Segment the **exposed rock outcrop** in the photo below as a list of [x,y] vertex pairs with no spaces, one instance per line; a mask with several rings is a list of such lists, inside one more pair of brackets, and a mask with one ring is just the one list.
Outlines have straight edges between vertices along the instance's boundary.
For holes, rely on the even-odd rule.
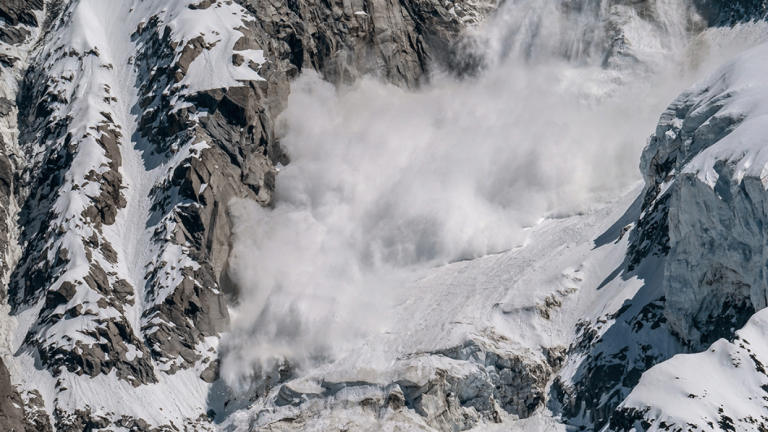
[[[228,320],[223,293],[234,293],[226,272],[231,234],[227,206],[232,198],[249,198],[268,206],[271,202],[278,162],[289,163],[275,137],[273,121],[286,104],[290,79],[304,68],[316,69],[332,82],[350,82],[363,74],[374,74],[400,85],[415,86],[423,80],[431,64],[425,37],[435,40],[434,52],[443,52],[467,25],[476,23],[493,9],[493,4],[464,4],[465,18],[447,12],[439,4],[427,2],[411,7],[387,2],[329,7],[323,3],[299,3],[276,6],[263,2],[243,2],[243,6],[257,19],[244,20],[237,30],[241,35],[232,48],[232,65],[259,74],[233,87],[190,90],[185,80],[195,60],[217,46],[198,36],[189,40],[177,40],[159,16],[152,17],[135,29],[134,40],[145,47],[135,58],[142,116],[138,132],[154,146],[148,151],[171,160],[179,150],[190,144],[206,143],[205,148],[173,161],[172,175],[152,189],[155,217],[163,221],[155,232],[155,243],[169,242],[201,267],[184,269],[181,284],[164,286],[171,272],[167,261],[158,260],[149,272],[150,296],[156,305],[143,312],[145,336],[155,358],[168,364],[168,372],[192,366],[200,357],[194,353],[197,342],[224,329]],[[205,2],[192,5],[192,10],[207,11],[222,7],[221,3]],[[174,292],[162,299],[156,292]],[[191,314],[191,322],[183,318]]]
[[49,414],[46,409],[44,399],[37,389],[27,390],[23,396],[25,403],[25,432],[52,432],[54,431]]
[[408,425],[424,424],[425,430],[462,431],[485,424],[500,423],[508,414],[526,419],[545,403],[545,389],[550,378],[559,365],[553,350],[552,363],[544,362],[534,356],[505,350],[503,338],[494,342],[484,339],[470,340],[459,346],[435,352],[418,354],[397,362],[392,369],[392,382],[386,384],[357,381],[335,381],[329,376],[316,383],[311,379],[299,379],[279,385],[270,395],[268,408],[254,413],[252,426],[256,430],[298,430],[307,425],[315,424],[328,409],[353,411],[348,417],[353,424],[372,422],[382,427],[394,418],[409,418]]
[[[766,426],[761,385],[766,381],[764,344],[753,344],[749,341],[762,340],[765,312],[767,294],[764,248],[766,237],[763,227],[768,215],[768,194],[766,190],[764,145],[759,126],[767,112],[761,103],[767,92],[761,72],[768,62],[768,52],[764,46],[749,51],[679,97],[662,116],[656,132],[643,154],[641,167],[646,176],[646,202],[657,202],[668,195],[663,206],[647,206],[643,217],[660,217],[653,214],[662,212],[669,225],[659,233],[666,236],[669,246],[662,285],[666,301],[659,313],[670,332],[688,350],[700,353],[689,356],[678,356],[649,370],[611,419],[612,430],[628,430],[639,425],[643,430],[712,427],[716,424],[723,430],[760,430]],[[750,383],[720,391],[715,383],[695,378],[722,373],[712,371],[719,368],[729,375],[748,374],[750,378],[727,381]],[[691,404],[720,408],[691,415]],[[662,390],[658,384],[663,382],[678,390]]]
[[[25,346],[36,349],[42,361],[56,375],[63,369],[92,376],[117,370],[117,376],[136,385],[156,381],[147,349],[135,332],[125,312],[135,301],[133,289],[119,274],[118,256],[104,231],[105,226],[114,225],[118,212],[127,205],[123,193],[121,142],[125,139],[117,114],[118,99],[112,94],[114,66],[100,57],[100,49],[109,54],[108,47],[88,46],[79,50],[61,40],[39,51],[37,62],[27,70],[21,90],[19,115],[20,125],[19,145],[24,153],[26,164],[19,176],[16,197],[22,204],[18,221],[23,228],[19,240],[25,247],[10,282],[10,301],[16,313],[42,303],[37,320],[25,338]],[[47,12],[60,20],[59,28],[75,25],[82,19],[72,5],[68,8]],[[80,323],[74,335],[60,329],[71,328],[71,319]],[[91,93],[79,94],[77,85],[97,89]]]
[[[480,22],[498,6],[485,0],[358,0],[324,1],[198,0],[191,2],[6,1],[0,7],[0,76],[7,85],[0,86],[0,281],[9,285],[0,292],[11,305],[25,335],[14,355],[27,360],[25,374],[51,374],[56,381],[47,413],[40,393],[27,388],[17,393],[0,362],[0,427],[52,430],[50,413],[58,430],[86,430],[119,427],[133,430],[210,429],[214,413],[206,392],[220,383],[218,338],[230,323],[228,304],[238,293],[227,272],[232,236],[228,205],[235,198],[272,206],[278,167],[290,163],[277,138],[275,120],[285,107],[293,78],[310,69],[336,85],[348,84],[367,74],[406,88],[426,83],[432,70],[445,69],[458,76],[471,75],[483,66],[479,58],[461,51],[462,30]],[[734,332],[768,304],[768,284],[764,270],[766,236],[762,227],[768,213],[763,172],[754,170],[761,152],[734,146],[743,152],[719,153],[718,145],[746,126],[751,108],[737,101],[745,90],[724,79],[713,79],[680,97],[664,114],[641,162],[647,186],[620,231],[631,239],[627,259],[612,277],[644,280],[643,287],[620,308],[579,323],[575,342],[567,349],[518,352],[464,333],[466,341],[448,349],[406,353],[393,362],[392,379],[381,381],[323,377],[301,381],[290,367],[276,371],[254,406],[252,429],[291,430],[323,415],[326,409],[353,410],[373,423],[394,417],[424,430],[464,430],[510,417],[529,418],[547,404],[574,427],[623,429],[652,422],[643,406],[620,406],[650,367],[681,352],[700,351],[721,338],[734,340]],[[756,2],[681,2],[682,15],[665,22],[658,1],[554,2],[558,20],[571,22],[577,44],[558,39],[557,54],[577,63],[586,60],[613,72],[649,68],[664,45],[654,41],[765,16],[765,6]],[[568,295],[548,293],[530,308],[539,320],[557,320]],[[169,383],[182,408],[170,415],[156,404],[158,383]],[[129,402],[113,400],[86,387],[95,382],[137,397]],[[107,410],[107,403],[143,404],[150,417]],[[652,49],[633,39],[642,26]],[[414,363],[425,370],[411,375]],[[596,25],[579,27],[583,19]]]
[[667,223],[654,229],[668,244],[668,256],[665,268],[665,295],[667,299],[664,315],[671,330],[693,349],[700,349],[723,337],[730,337],[735,329],[741,328],[755,311],[766,307],[766,284],[762,271],[757,271],[765,261],[761,253],[764,237],[761,221],[766,219],[765,188],[760,177],[749,175],[744,159],[710,150],[715,145],[722,146],[727,137],[742,125],[749,113],[738,101],[741,90],[726,74],[717,79],[710,79],[678,98],[662,116],[657,130],[643,154],[641,168],[646,176],[646,212],[640,219],[666,219]]
[[[8,48],[5,53],[0,53],[0,75],[4,82],[17,84],[0,86],[0,161],[0,280],[6,282],[18,258],[16,245],[17,227],[15,220],[18,206],[15,194],[19,170],[23,164],[23,157],[18,146],[17,96],[19,89],[18,81],[25,71],[27,58],[31,46],[40,32],[36,14],[42,12],[44,3],[42,0],[23,1],[15,0],[0,5],[0,16],[5,20],[0,25],[0,44]],[[3,288],[0,292],[0,299],[5,298],[7,289]]]
[[12,384],[10,375],[2,359],[0,359],[0,429],[6,431],[12,431],[23,432],[25,428],[24,404],[18,392]]
[[428,79],[429,67],[439,67],[440,62],[449,62],[456,54],[459,33],[468,26],[481,22],[496,7],[494,2],[460,0],[451,4],[432,0],[408,2],[393,2],[377,0],[358,0],[327,3],[319,1],[275,3],[253,0],[239,0],[241,4],[254,14],[257,20],[248,23],[244,36],[236,45],[236,49],[262,49],[279,70],[285,70],[290,76],[305,68],[316,69],[331,83],[350,83],[365,74],[372,74],[399,85],[413,87]]

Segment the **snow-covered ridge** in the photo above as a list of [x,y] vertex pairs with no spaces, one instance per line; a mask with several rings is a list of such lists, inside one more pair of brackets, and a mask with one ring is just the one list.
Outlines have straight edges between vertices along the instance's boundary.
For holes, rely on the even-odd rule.
[[637,430],[652,431],[685,428],[681,430],[718,430],[758,431],[765,428],[768,421],[765,414],[768,379],[764,363],[768,356],[764,337],[766,329],[765,312],[760,310],[738,333],[732,341],[720,339],[701,353],[679,355],[651,369],[643,376],[638,385],[620,407],[611,423],[611,430],[622,431]]
[[[702,353],[677,356],[646,373],[621,407],[613,428],[624,431],[643,423],[643,430],[680,426],[705,428],[713,425],[732,430],[758,430],[766,425],[762,384],[765,380],[762,321],[768,293],[764,269],[764,256],[767,185],[768,162],[764,142],[768,90],[763,72],[768,64],[768,47],[763,45],[746,52],[735,61],[725,65],[677,99],[662,117],[659,127],[644,154],[642,167],[646,168],[648,196],[671,196],[663,209],[668,215],[669,254],[665,271],[664,291],[667,299],[664,315],[672,332],[693,350]],[[720,377],[714,380],[696,380],[700,376]]]

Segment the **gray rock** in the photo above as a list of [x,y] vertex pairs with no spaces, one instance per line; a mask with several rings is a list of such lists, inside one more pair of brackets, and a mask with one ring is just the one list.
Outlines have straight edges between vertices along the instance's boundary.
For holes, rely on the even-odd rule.
[[15,105],[15,103],[4,97],[0,97],[0,116],[6,116],[11,112]]
[[[290,163],[275,136],[273,120],[285,108],[292,79],[303,69],[315,69],[333,83],[350,83],[364,74],[373,74],[398,85],[413,87],[425,81],[431,66],[452,50],[462,28],[485,17],[494,7],[491,2],[474,5],[464,2],[466,19],[451,14],[435,0],[406,3],[359,2],[284,4],[250,1],[242,3],[257,19],[246,23],[235,49],[263,49],[269,61],[263,65],[247,64],[265,79],[183,96],[175,106],[171,104],[192,64],[209,46],[201,36],[177,44],[158,17],[148,17],[132,36],[142,48],[131,61],[140,75],[134,85],[141,99],[135,109],[141,116],[137,133],[151,144],[146,153],[167,164],[178,150],[178,143],[196,139],[212,146],[175,164],[167,181],[152,189],[151,221],[168,220],[171,232],[156,231],[153,241],[159,248],[180,246],[200,267],[181,269],[181,281],[166,291],[162,266],[148,266],[145,283],[135,287],[108,269],[123,258],[104,236],[104,226],[113,225],[124,207],[121,146],[129,142],[108,111],[90,130],[108,159],[106,170],[95,169],[83,180],[100,188],[81,214],[93,231],[80,238],[88,263],[88,274],[76,281],[59,282],[63,266],[69,262],[72,252],[56,245],[65,233],[55,222],[54,202],[61,193],[81,138],[72,134],[69,116],[58,116],[72,103],[56,86],[64,77],[52,76],[45,67],[46,58],[33,56],[27,69],[15,71],[25,76],[18,97],[19,143],[24,153],[23,164],[17,166],[0,148],[0,210],[10,209],[12,199],[19,203],[21,256],[10,277],[8,297],[15,314],[43,299],[44,304],[22,346],[37,353],[43,366],[55,376],[65,370],[84,378],[113,373],[135,386],[157,382],[156,370],[175,371],[209,361],[200,378],[210,383],[218,378],[216,353],[199,352],[197,346],[205,337],[216,336],[228,327],[229,318],[224,290],[235,295],[235,288],[225,275],[231,246],[231,229],[227,206],[233,198],[249,198],[269,207],[272,202],[278,163]],[[38,26],[37,17],[29,11],[42,9],[42,0],[27,1],[13,0],[0,4],[0,16],[12,25],[0,26],[0,43],[46,45],[49,32],[68,24],[67,2],[48,2],[40,41],[29,41],[31,34],[25,26]],[[76,342],[75,350],[52,344],[42,336],[54,324],[73,318],[91,320],[94,329],[82,333],[99,343]],[[107,427],[106,418],[92,415],[87,406],[74,412],[56,411],[58,430],[86,430]],[[134,329],[124,313],[141,298],[142,328]],[[9,227],[17,215],[0,216],[0,249],[6,246]],[[384,403],[399,410],[407,400],[402,391],[393,391]],[[79,290],[89,290],[97,304],[70,304]],[[15,115],[15,100],[0,99],[0,116]],[[66,53],[75,63],[99,54],[97,50]],[[149,430],[146,421],[126,418],[124,428]],[[1,55],[0,64],[10,67],[27,67],[14,57]],[[204,0],[189,6],[195,11],[216,7],[216,1]],[[50,429],[39,409],[31,424]],[[100,318],[99,310],[116,310],[119,317]],[[232,61],[241,64],[246,60],[235,51]],[[196,121],[193,115],[204,110],[209,114]],[[193,106],[175,110],[184,101]],[[128,351],[137,354],[128,361]]]
[[[48,119],[54,108],[71,102],[50,89],[60,77],[49,77],[44,69],[30,68],[27,72],[20,99],[19,118],[29,120],[20,122],[22,149],[28,152],[29,161],[21,175],[12,177],[17,183],[14,189],[16,201],[23,203],[19,219],[22,226],[21,242],[26,245],[9,285],[10,302],[15,311],[44,296],[45,306],[35,321],[40,333],[30,333],[24,344],[36,348],[42,362],[56,375],[63,369],[82,375],[94,376],[116,370],[118,377],[135,385],[156,382],[150,353],[124,316],[100,319],[98,310],[110,308],[124,314],[126,305],[134,305],[133,290],[127,282],[104,270],[94,254],[99,254],[107,263],[116,263],[119,256],[110,243],[103,238],[102,226],[114,224],[117,213],[127,205],[121,191],[122,185],[120,143],[123,137],[110,112],[101,112],[101,119],[88,131],[107,157],[106,169],[93,169],[84,177],[83,182],[98,184],[100,192],[92,197],[82,214],[85,221],[93,229],[90,237],[82,239],[82,248],[90,264],[88,275],[74,282],[65,281],[55,290],[50,289],[62,275],[61,268],[69,262],[69,251],[58,246],[56,242],[65,232],[50,225],[56,216],[51,208],[62,188],[62,179],[79,147],[79,140],[67,128],[67,120]],[[41,334],[59,321],[83,316],[94,323],[93,330],[82,331],[94,340],[90,343],[79,343],[74,351],[51,343]],[[92,290],[97,296],[96,304],[70,305],[65,313],[56,312],[54,308],[73,300],[76,290]],[[33,149],[39,143],[47,149],[40,155]],[[92,53],[72,54],[78,62]],[[48,258],[47,250],[59,247],[52,260]],[[140,354],[128,359],[129,345]]]
[[73,412],[66,412],[59,410],[56,411],[56,430],[62,432],[74,432],[98,430],[106,428],[112,424],[107,418],[92,414],[90,407],[86,407],[83,409],[78,409]]
[[239,0],[241,4],[258,18],[244,29],[245,36],[236,45],[235,49],[264,49],[270,60],[290,75],[292,66],[299,72],[304,68],[316,69],[331,83],[351,83],[364,74],[372,74],[399,85],[413,87],[428,79],[427,72],[431,66],[430,61],[449,59],[457,49],[456,42],[462,29],[485,18],[495,7],[493,2],[472,3],[463,1],[456,3],[469,14],[465,20],[449,13],[440,2],[428,0],[398,3],[377,0],[324,2],[316,1],[277,3],[259,0]]
[[216,360],[211,362],[205,370],[201,373],[200,378],[204,381],[208,383],[212,383],[219,379],[219,370],[220,366],[218,360]]
[[195,10],[206,9],[210,7],[211,5],[215,4],[216,0],[202,0],[202,1],[196,4],[190,4],[189,7],[190,9]]
[[3,18],[9,25],[16,26],[21,24],[36,28],[38,25],[37,19],[33,11],[39,11],[43,10],[44,0],[5,0],[0,6],[0,18]]
[[45,403],[41,395],[38,390],[34,389],[27,392],[24,398],[26,402],[25,407],[25,432],[53,432],[53,428],[51,424],[49,415],[45,408]]
[[[240,3],[258,18],[239,30],[245,35],[235,44],[234,63],[244,62],[237,50],[263,49],[269,61],[256,69],[267,81],[243,82],[243,86],[208,90],[184,98],[195,107],[176,110],[169,104],[175,90],[172,86],[185,76],[190,64],[205,50],[210,48],[201,37],[192,38],[179,47],[159,25],[159,21],[150,19],[133,34],[151,49],[137,56],[135,64],[142,74],[140,107],[146,111],[140,122],[140,133],[152,142],[156,153],[171,155],[170,143],[180,135],[217,144],[178,164],[169,183],[158,187],[154,198],[158,214],[171,216],[177,223],[171,236],[158,232],[158,237],[170,237],[175,244],[191,247],[189,255],[202,265],[200,269],[187,275],[170,296],[144,313],[145,320],[160,319],[169,324],[145,327],[147,343],[159,361],[180,360],[170,371],[193,364],[181,354],[193,349],[196,342],[225,328],[228,318],[221,291],[224,284],[229,292],[235,291],[225,277],[230,245],[231,229],[226,206],[232,198],[248,198],[270,206],[276,177],[275,162],[289,163],[275,138],[273,120],[286,104],[290,80],[303,68],[316,69],[334,83],[350,82],[367,72],[401,85],[414,86],[425,79],[431,57],[425,35],[444,51],[470,21],[460,21],[435,2],[422,2],[404,6],[385,2],[339,5],[343,12],[321,2],[291,5],[255,1]],[[467,6],[479,20],[493,9],[493,4]],[[160,283],[163,277],[157,268],[150,272],[149,287]],[[188,117],[201,109],[208,113],[197,124]],[[194,204],[184,205],[172,199],[173,191],[178,191],[178,197]],[[194,9],[207,9],[212,3],[203,2],[189,6]],[[182,319],[182,315],[192,315],[191,321]],[[149,297],[157,289],[149,288]]]
[[0,41],[9,44],[14,45],[18,45],[26,41],[26,39],[30,36],[30,32],[26,29],[22,27],[15,27],[5,26],[0,28]]
[[19,394],[16,389],[12,384],[10,375],[2,359],[0,357],[0,430],[9,431],[21,432],[25,431],[25,415],[24,404]]

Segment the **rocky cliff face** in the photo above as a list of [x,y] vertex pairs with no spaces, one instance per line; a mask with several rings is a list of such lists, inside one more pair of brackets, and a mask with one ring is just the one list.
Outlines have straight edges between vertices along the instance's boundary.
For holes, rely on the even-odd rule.
[[24,404],[19,394],[12,384],[10,375],[4,363],[0,362],[0,423],[6,430],[21,431],[25,431],[25,421]]
[[[643,155],[641,167],[645,169],[647,185],[645,218],[653,218],[666,213],[667,225],[666,239],[662,230],[661,237],[668,246],[668,259],[665,270],[666,319],[672,331],[688,345],[700,349],[723,337],[731,337],[733,328],[741,328],[755,311],[766,307],[765,278],[761,269],[763,235],[762,231],[764,186],[760,177],[747,176],[750,163],[709,149],[714,146],[727,148],[733,132],[740,128],[749,114],[747,106],[737,100],[746,90],[734,88],[730,76],[723,75],[717,82],[705,83],[677,99],[663,115],[656,132]],[[702,162],[709,154],[712,159]]]

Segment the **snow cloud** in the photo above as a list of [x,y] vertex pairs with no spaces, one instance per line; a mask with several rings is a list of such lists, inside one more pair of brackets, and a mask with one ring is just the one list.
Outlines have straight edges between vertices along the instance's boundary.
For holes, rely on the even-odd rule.
[[[688,66],[678,63],[644,72],[590,66],[559,44],[545,44],[532,59],[528,36],[499,31],[532,17],[504,14],[479,39],[498,61],[477,78],[459,82],[436,72],[430,85],[418,90],[404,90],[368,77],[351,87],[337,89],[309,71],[293,83],[287,110],[281,116],[281,142],[292,161],[278,175],[274,209],[267,209],[246,201],[231,203],[235,224],[234,248],[230,261],[230,275],[240,289],[240,304],[234,310],[233,329],[223,340],[223,376],[231,382],[285,360],[301,370],[334,359],[361,343],[367,333],[386,330],[389,311],[402,299],[404,286],[426,268],[512,249],[526,241],[525,229],[545,217],[559,217],[589,210],[640,179],[637,165],[642,148],[666,105],[693,80],[694,73],[680,73]],[[573,30],[548,37],[563,41],[573,39]],[[496,43],[482,42],[491,36]]]

